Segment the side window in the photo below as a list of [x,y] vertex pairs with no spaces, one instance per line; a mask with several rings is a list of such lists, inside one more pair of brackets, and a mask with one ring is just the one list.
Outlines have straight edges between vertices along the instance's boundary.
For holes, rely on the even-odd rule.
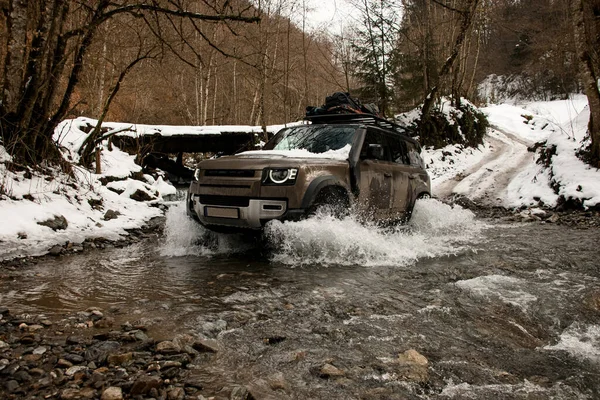
[[417,167],[422,167],[422,160],[419,153],[417,146],[413,143],[409,142],[406,142],[406,143],[408,150],[408,157],[410,164],[411,165]]
[[383,149],[383,158],[376,158],[385,161],[390,161],[390,153],[387,141],[385,136],[380,132],[376,130],[368,129],[365,138],[361,151],[360,158],[363,159],[374,159],[369,153],[369,145],[374,144],[380,145]]
[[407,149],[405,141],[400,138],[396,137],[391,137],[391,136],[387,138],[390,143],[391,158],[393,162],[400,164],[404,164],[409,165],[409,159],[407,155]]

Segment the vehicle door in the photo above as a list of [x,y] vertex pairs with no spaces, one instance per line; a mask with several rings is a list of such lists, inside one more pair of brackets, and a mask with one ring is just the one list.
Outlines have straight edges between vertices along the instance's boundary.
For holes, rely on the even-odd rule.
[[389,147],[385,135],[379,130],[372,128],[367,128],[360,154],[358,165],[360,172],[360,179],[358,183],[359,191],[359,205],[363,211],[377,219],[387,218],[391,205],[391,196],[393,189],[393,167],[390,157]]
[[411,178],[414,168],[410,165],[410,161],[408,153],[407,143],[399,136],[393,135],[387,137],[390,147],[391,158],[393,165],[393,185],[394,189],[391,196],[391,208],[394,217],[399,217],[404,214],[411,203]]

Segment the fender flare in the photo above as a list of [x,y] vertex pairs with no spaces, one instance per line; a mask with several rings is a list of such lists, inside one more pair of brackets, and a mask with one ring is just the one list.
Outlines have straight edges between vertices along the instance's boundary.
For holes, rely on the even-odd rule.
[[331,186],[342,188],[348,197],[350,197],[348,189],[346,185],[337,177],[332,175],[326,176],[321,176],[314,179],[309,185],[304,195],[303,199],[301,203],[301,208],[306,209],[310,207],[313,203],[320,191],[325,188]]

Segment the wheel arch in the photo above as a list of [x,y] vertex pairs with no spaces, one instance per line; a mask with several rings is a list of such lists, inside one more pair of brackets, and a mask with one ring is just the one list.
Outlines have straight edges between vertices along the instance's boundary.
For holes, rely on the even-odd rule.
[[301,205],[302,209],[308,209],[315,201],[322,191],[327,190],[335,191],[345,196],[350,200],[350,191],[346,184],[336,177],[334,176],[321,176],[313,180],[309,185],[304,195]]

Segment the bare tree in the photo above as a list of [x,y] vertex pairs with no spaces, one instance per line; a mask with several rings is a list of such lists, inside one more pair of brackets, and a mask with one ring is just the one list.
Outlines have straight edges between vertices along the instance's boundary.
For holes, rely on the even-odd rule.
[[599,87],[600,71],[600,59],[599,55],[600,37],[600,1],[596,0],[573,0],[573,18],[576,37],[577,50],[581,74],[583,81],[585,94],[587,95],[590,113],[590,117],[588,125],[588,132],[591,140],[590,155],[590,164],[597,168],[600,168],[600,91]]
[[250,23],[259,21],[258,16],[248,15],[249,6],[234,12],[229,1],[222,1],[220,10],[212,4],[210,13],[198,13],[189,11],[188,1],[166,2],[156,0],[118,1],[100,0],[92,2],[83,2],[76,0],[53,0],[45,2],[34,2],[23,0],[9,0],[9,7],[4,9],[6,23],[2,25],[2,37],[8,38],[1,53],[5,55],[0,97],[0,125],[3,142],[8,151],[22,162],[36,164],[43,160],[57,156],[56,148],[52,142],[53,129],[69,112],[73,95],[82,73],[85,58],[100,26],[107,21],[122,15],[133,15],[140,21],[148,15],[159,15],[191,21],[210,21],[216,23],[227,21]]

